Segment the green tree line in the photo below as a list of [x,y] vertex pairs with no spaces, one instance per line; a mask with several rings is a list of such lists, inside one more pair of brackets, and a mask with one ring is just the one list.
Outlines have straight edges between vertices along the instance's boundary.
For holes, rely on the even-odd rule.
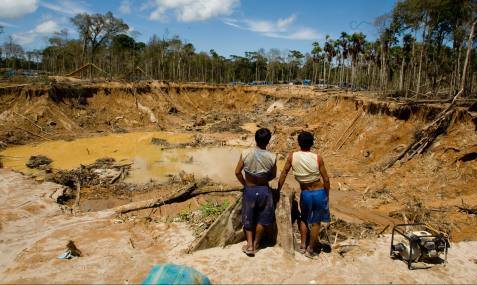
[[[335,38],[328,36],[321,42],[313,42],[309,51],[304,53],[297,50],[282,51],[277,49],[250,51],[240,55],[222,56],[212,49],[208,52],[196,51],[194,45],[176,36],[165,38],[154,35],[146,42],[138,41],[128,33],[129,27],[122,19],[117,18],[110,12],[103,14],[78,14],[70,20],[80,35],[77,39],[70,38],[68,30],[59,31],[49,39],[50,45],[43,50],[25,51],[11,40],[5,42],[1,49],[2,67],[17,68],[37,68],[52,74],[65,75],[91,62],[114,78],[132,79],[139,78],[178,81],[192,81],[222,83],[264,81],[275,83],[285,83],[308,79],[315,83],[368,90],[391,91],[400,96],[422,98],[450,98],[463,87],[465,96],[475,96],[477,85],[477,63],[475,27],[477,19],[477,0],[403,0],[397,2],[391,12],[376,19],[374,23],[380,35],[374,40],[369,40],[367,36],[360,32],[349,33],[343,32]],[[95,72],[92,68],[84,71],[82,76],[88,76]]]

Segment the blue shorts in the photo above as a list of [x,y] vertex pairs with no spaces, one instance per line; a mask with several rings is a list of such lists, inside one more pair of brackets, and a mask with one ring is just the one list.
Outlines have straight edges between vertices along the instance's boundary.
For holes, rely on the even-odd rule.
[[330,214],[329,209],[328,196],[325,189],[321,189],[317,190],[309,190],[301,191],[300,199],[301,217],[302,221],[308,224],[313,224],[321,222],[330,222]]
[[246,230],[251,230],[255,229],[256,225],[260,224],[264,226],[268,226],[272,225],[275,221],[275,212],[272,193],[271,189],[267,186],[253,186],[251,187],[247,186],[244,190],[242,204],[242,224]]

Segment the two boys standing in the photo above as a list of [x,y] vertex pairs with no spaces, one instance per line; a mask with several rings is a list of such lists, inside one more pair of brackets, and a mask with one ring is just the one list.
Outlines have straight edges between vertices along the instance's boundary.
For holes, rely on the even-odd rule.
[[[275,213],[272,190],[269,186],[269,182],[275,178],[277,173],[277,156],[266,149],[271,137],[271,132],[265,128],[257,130],[255,135],[256,147],[244,151],[240,158],[235,171],[236,177],[244,187],[242,206],[242,221],[247,240],[242,251],[249,256],[254,256],[259,247],[265,228],[272,226],[275,221]],[[289,154],[280,176],[277,192],[281,191],[290,168],[296,180],[300,185],[301,190],[300,199],[300,214],[299,224],[301,239],[300,252],[311,258],[316,255],[314,249],[317,243],[321,222],[330,222],[329,203],[328,199],[330,187],[330,181],[323,160],[318,153],[314,153],[310,151],[314,143],[313,135],[308,132],[301,132],[298,137],[298,142],[300,150]],[[242,174],[242,169],[245,175]]]

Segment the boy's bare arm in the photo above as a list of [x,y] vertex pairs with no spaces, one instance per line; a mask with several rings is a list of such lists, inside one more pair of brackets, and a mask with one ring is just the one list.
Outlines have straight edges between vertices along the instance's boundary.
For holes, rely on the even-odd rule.
[[327,195],[329,196],[330,186],[330,180],[324,163],[323,159],[320,159],[320,163],[319,167],[320,173],[322,177],[325,190],[327,191]]
[[246,186],[246,182],[243,176],[242,171],[244,167],[244,163],[241,155],[240,158],[238,162],[235,170],[235,174],[238,180],[244,187]]
[[281,173],[278,184],[278,189],[276,189],[280,192],[284,184],[288,173],[291,168],[291,153],[287,158],[285,165]]

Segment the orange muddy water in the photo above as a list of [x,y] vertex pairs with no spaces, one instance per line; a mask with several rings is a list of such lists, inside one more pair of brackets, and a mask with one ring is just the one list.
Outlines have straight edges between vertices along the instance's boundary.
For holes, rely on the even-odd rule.
[[208,177],[216,182],[228,184],[235,182],[234,169],[240,154],[240,148],[234,147],[180,148],[175,148],[162,150],[160,146],[151,143],[152,138],[163,139],[172,144],[191,142],[192,138],[191,134],[186,134],[167,132],[132,132],[124,134],[113,134],[105,136],[76,139],[72,141],[65,141],[61,140],[8,148],[0,154],[3,158],[5,167],[27,173],[32,173],[36,171],[28,168],[25,164],[32,155],[44,155],[53,160],[52,167],[56,169],[72,169],[84,164],[93,163],[97,158],[111,157],[120,162],[133,162],[132,169],[126,181],[134,183],[145,183],[150,181],[165,182],[171,175],[175,175],[182,171],[193,174],[197,177]]

